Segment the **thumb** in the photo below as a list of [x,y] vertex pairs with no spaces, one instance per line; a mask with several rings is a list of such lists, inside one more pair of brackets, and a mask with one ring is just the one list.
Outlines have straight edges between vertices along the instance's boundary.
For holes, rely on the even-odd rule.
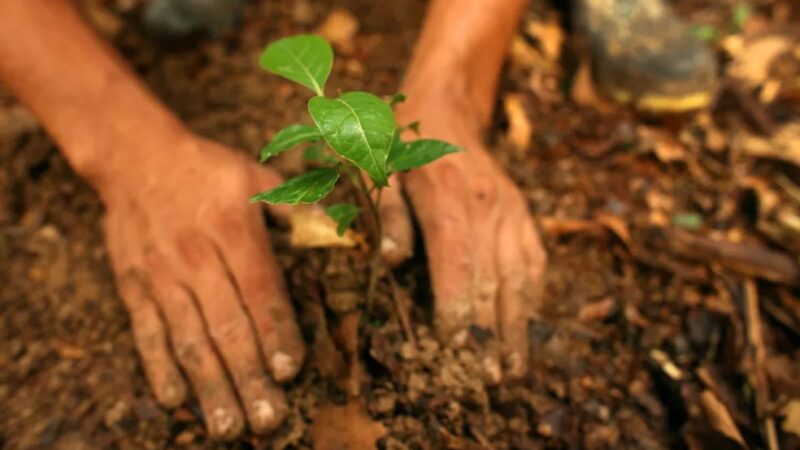
[[383,237],[381,245],[381,252],[384,260],[391,266],[395,266],[401,263],[413,255],[413,229],[409,210],[402,193],[400,178],[396,175],[390,179],[391,187],[384,190],[379,211],[383,228]]

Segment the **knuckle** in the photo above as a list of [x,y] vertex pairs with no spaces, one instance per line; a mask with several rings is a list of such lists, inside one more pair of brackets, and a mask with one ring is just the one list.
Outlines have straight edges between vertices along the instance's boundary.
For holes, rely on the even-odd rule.
[[165,337],[161,330],[154,327],[149,327],[143,330],[141,326],[134,325],[134,330],[135,342],[142,353],[153,351],[161,347],[165,344]]
[[186,338],[176,340],[174,347],[175,356],[183,367],[190,371],[199,369],[202,364],[202,354],[203,344],[195,339]]
[[209,332],[214,342],[225,345],[229,345],[235,347],[239,347],[252,342],[252,336],[247,321],[241,318],[231,318],[211,325]]
[[174,237],[174,242],[178,253],[182,261],[189,267],[196,270],[204,267],[212,260],[213,256],[207,247],[201,240],[196,238],[196,233],[191,230],[183,230],[176,233]]

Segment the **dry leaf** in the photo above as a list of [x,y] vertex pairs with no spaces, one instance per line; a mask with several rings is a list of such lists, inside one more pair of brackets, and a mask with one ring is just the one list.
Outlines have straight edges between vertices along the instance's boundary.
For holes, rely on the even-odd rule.
[[702,393],[699,400],[706,419],[712,429],[738,444],[742,448],[748,448],[739,430],[729,412],[723,403],[710,389],[706,389]]
[[344,54],[351,54],[354,50],[354,39],[359,30],[359,23],[357,19],[353,14],[346,10],[341,8],[336,8],[325,18],[321,25],[320,25],[315,32],[329,41],[335,46],[337,50]]
[[570,92],[570,97],[573,102],[581,106],[590,107],[602,112],[607,112],[612,109],[610,105],[600,97],[598,93],[592,77],[591,65],[588,60],[583,60],[577,70],[575,74]]
[[549,61],[546,57],[535,48],[526,42],[524,38],[519,35],[515,35],[512,41],[510,52],[510,58],[513,65],[520,68],[550,74],[559,72],[558,66]]
[[671,135],[658,129],[642,126],[637,128],[637,133],[642,142],[645,147],[651,147],[654,153],[661,162],[668,163],[678,161],[683,161],[686,157],[686,147],[671,136]]
[[794,44],[794,40],[791,36],[780,34],[771,34],[753,39],[749,41],[745,41],[729,68],[729,74],[744,81],[750,87],[759,86],[767,80],[772,62],[780,55],[791,50]]
[[352,400],[344,406],[335,405],[321,406],[313,417],[313,423],[310,428],[314,450],[376,450],[377,441],[386,434],[386,430],[382,424],[372,420],[361,402],[357,400]]
[[564,39],[564,33],[559,20],[555,17],[551,17],[548,21],[544,22],[537,21],[529,22],[527,26],[527,32],[541,43],[542,50],[546,58],[550,61],[556,63],[560,60],[562,47]]
[[290,217],[291,233],[290,242],[293,247],[302,248],[354,247],[356,244],[354,233],[349,230],[341,237],[336,232],[337,224],[319,208],[297,208],[292,211]]
[[517,151],[525,151],[530,147],[532,134],[532,127],[523,104],[523,96],[518,93],[512,93],[505,96],[504,101],[504,108],[509,122],[509,126],[506,137]]
[[800,122],[793,122],[781,128],[769,139],[758,136],[742,131],[738,135],[734,141],[734,144],[739,151],[748,155],[782,160],[796,165],[800,168]]
[[800,437],[800,399],[792,399],[783,407],[781,411],[784,417],[784,420],[782,424],[782,428],[784,432],[793,434]]

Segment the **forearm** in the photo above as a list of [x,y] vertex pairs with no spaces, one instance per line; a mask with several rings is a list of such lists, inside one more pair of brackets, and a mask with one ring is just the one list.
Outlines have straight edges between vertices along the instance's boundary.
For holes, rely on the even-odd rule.
[[405,80],[402,91],[408,95],[411,103],[432,92],[458,98],[460,108],[467,108],[474,112],[481,127],[486,126],[490,120],[499,76],[511,38],[527,5],[528,0],[433,0],[430,7]]
[[0,0],[0,80],[37,115],[77,171],[94,182],[113,176],[115,171],[123,170],[129,162],[148,155],[135,155],[135,148],[146,148],[142,141],[183,136],[183,128],[179,121],[155,99],[112,49],[93,33],[80,17],[69,0]]

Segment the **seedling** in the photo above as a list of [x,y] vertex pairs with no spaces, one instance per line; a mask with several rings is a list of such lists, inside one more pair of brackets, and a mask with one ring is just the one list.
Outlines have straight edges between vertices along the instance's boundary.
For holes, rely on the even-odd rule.
[[[305,157],[316,161],[319,167],[289,180],[276,188],[253,196],[250,201],[294,205],[320,202],[331,192],[342,174],[350,178],[362,198],[374,222],[372,270],[368,295],[370,300],[376,281],[376,268],[380,261],[380,246],[383,237],[379,208],[382,192],[389,184],[389,177],[393,174],[423,166],[447,154],[459,151],[457,147],[441,141],[429,139],[402,141],[401,134],[407,129],[417,130],[417,123],[399,127],[391,107],[406,98],[401,94],[396,95],[388,102],[368,92],[344,92],[333,98],[325,96],[325,87],[333,62],[333,52],[329,43],[320,37],[312,35],[299,35],[277,41],[269,45],[261,56],[260,64],[266,70],[311,89],[315,95],[308,102],[308,111],[314,123],[291,125],[279,131],[260,154],[260,161],[265,162],[271,157],[301,145],[306,145]],[[325,211],[338,224],[337,231],[341,236],[363,211],[357,204],[344,203],[330,206]]]

